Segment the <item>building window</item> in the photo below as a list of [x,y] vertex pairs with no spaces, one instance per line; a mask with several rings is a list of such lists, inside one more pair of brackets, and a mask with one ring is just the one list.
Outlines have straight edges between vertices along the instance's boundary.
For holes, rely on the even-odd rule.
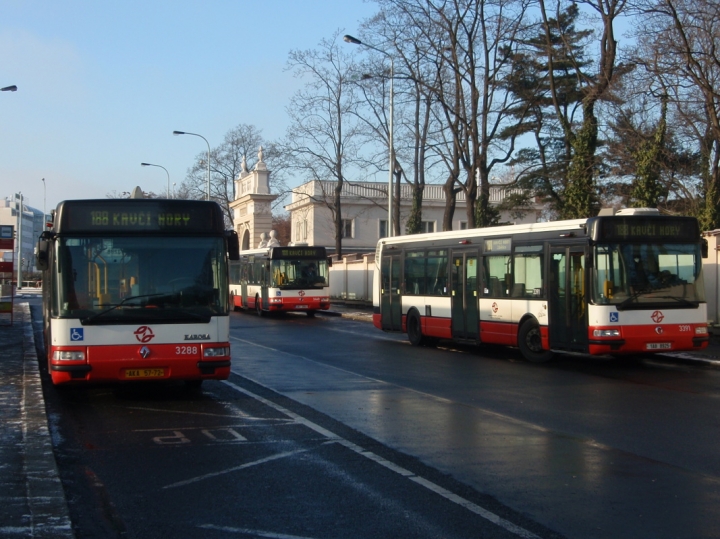
[[353,238],[353,219],[342,219],[341,228],[341,237],[344,238],[349,239]]
[[430,233],[435,232],[435,222],[433,221],[422,221],[421,226],[421,232],[426,233]]
[[389,237],[388,236],[387,231],[387,220],[383,219],[379,220],[379,238]]
[[459,224],[459,230],[467,230],[468,226],[466,225],[468,225],[467,221],[460,221]]

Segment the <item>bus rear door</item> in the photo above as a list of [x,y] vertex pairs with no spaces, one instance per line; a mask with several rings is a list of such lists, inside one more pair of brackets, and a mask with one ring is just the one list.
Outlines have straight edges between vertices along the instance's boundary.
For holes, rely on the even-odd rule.
[[402,331],[402,309],[400,289],[401,263],[401,256],[397,253],[396,255],[382,256],[381,265],[381,307],[382,329],[390,331]]
[[586,266],[585,268],[586,254],[584,245],[568,246],[550,245],[550,258],[548,299],[549,307],[549,338],[551,348],[583,351],[587,349],[588,340],[587,327]]
[[476,253],[464,252],[452,252],[451,281],[451,300],[452,332],[453,338],[479,340],[478,282],[478,258]]

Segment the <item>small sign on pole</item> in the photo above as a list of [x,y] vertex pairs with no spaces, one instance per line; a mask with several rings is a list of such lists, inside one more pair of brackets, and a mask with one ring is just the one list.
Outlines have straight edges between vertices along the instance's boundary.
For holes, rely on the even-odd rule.
[[14,227],[11,225],[0,225],[0,314],[10,313],[10,325],[13,325],[14,287],[12,282],[14,266]]

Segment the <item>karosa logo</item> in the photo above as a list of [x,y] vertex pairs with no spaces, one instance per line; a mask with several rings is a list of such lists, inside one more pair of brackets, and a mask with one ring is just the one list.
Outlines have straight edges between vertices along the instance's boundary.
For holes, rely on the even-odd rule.
[[153,332],[150,327],[146,326],[140,326],[133,332],[139,342],[144,343],[150,342],[155,336]]

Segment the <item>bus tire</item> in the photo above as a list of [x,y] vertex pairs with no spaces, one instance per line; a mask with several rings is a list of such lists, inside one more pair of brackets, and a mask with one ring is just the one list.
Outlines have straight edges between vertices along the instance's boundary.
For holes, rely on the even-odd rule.
[[255,301],[255,307],[258,317],[262,317],[264,313],[263,312],[260,299],[259,296],[256,296]]
[[407,327],[408,339],[413,346],[420,346],[425,344],[426,340],[425,336],[422,333],[422,327],[419,313],[415,310],[409,312],[407,319]]
[[518,333],[518,346],[524,358],[530,362],[535,363],[543,363],[549,361],[554,356],[553,352],[542,349],[542,339],[539,325],[536,321],[529,319],[522,323]]

